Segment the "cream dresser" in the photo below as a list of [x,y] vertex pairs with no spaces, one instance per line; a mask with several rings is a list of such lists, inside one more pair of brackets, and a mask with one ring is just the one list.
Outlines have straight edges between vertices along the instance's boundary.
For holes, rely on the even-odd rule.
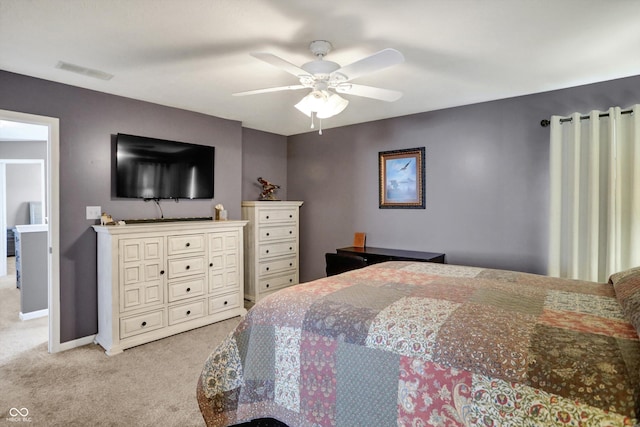
[[299,277],[299,209],[303,202],[299,201],[243,201],[242,206],[242,219],[248,221],[247,229],[244,236],[245,260],[245,276],[244,287],[246,299],[255,302],[276,291],[298,283]]
[[103,347],[108,355],[117,354],[128,348],[233,317],[245,314],[243,290],[243,231],[246,221],[184,221],[115,226],[93,226],[98,238],[98,332],[95,341]]

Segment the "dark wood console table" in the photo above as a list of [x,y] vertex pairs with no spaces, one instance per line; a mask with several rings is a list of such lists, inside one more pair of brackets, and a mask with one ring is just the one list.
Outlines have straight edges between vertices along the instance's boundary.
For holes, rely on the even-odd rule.
[[368,265],[388,261],[417,261],[439,263],[445,263],[445,253],[438,253],[414,251],[392,249],[372,247],[351,247],[337,248],[337,254],[347,254],[360,256],[366,261]]

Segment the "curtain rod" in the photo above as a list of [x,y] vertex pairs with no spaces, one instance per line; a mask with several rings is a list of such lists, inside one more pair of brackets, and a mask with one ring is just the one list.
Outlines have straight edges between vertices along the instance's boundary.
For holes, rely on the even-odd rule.
[[[540,122],[541,127],[547,127],[550,125],[550,121],[545,119]],[[572,117],[568,117],[566,118],[562,118],[560,119],[560,123],[568,122],[572,122]],[[631,109],[627,109],[629,110],[623,110],[622,109],[621,114],[630,114],[634,111]],[[599,117],[608,117],[610,113],[601,113],[600,112]],[[590,119],[590,116],[580,116],[580,120],[583,120]]]

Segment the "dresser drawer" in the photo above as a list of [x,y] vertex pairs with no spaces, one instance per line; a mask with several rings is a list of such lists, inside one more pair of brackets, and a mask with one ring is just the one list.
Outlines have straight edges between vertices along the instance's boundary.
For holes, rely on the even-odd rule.
[[201,295],[204,293],[205,283],[205,277],[199,277],[191,280],[170,283],[168,287],[169,291],[168,301],[171,302],[188,298]]
[[239,307],[241,302],[240,299],[239,294],[235,293],[237,294],[232,294],[209,298],[209,314],[214,314],[226,310]]
[[264,279],[259,279],[258,286],[259,292],[266,292],[275,290],[283,288],[297,284],[297,275],[295,272],[289,274],[270,278]]
[[187,254],[191,253],[204,252],[205,244],[205,238],[203,234],[194,234],[190,235],[167,236],[167,251],[168,255]]
[[259,255],[260,259],[267,257],[272,257],[286,255],[292,255],[296,253],[297,246],[295,241],[294,240],[290,241],[277,243],[263,244],[259,245]]
[[297,270],[297,260],[295,256],[281,259],[259,263],[259,275],[262,276],[281,272],[285,272],[291,270]]
[[121,339],[159,329],[164,327],[164,310],[158,310],[138,315],[120,319],[120,337]]
[[290,209],[264,209],[260,210],[258,216],[258,220],[261,225],[266,224],[282,222],[297,222],[298,216],[298,208],[292,208]]
[[169,325],[172,325],[183,322],[202,317],[205,315],[205,300],[200,300],[192,302],[186,304],[170,306],[168,312]]
[[201,274],[205,273],[205,261],[204,256],[200,256],[194,257],[172,259],[168,260],[168,278],[171,279]]
[[265,227],[259,229],[259,242],[267,242],[275,240],[290,239],[294,239],[297,235],[297,226],[295,224],[278,227]]

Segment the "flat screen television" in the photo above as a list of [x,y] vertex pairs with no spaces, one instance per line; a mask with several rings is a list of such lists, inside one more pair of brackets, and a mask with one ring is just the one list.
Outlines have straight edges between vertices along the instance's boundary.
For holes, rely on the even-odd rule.
[[118,133],[116,137],[116,197],[129,198],[156,199],[212,199],[214,195],[214,171],[215,147]]

